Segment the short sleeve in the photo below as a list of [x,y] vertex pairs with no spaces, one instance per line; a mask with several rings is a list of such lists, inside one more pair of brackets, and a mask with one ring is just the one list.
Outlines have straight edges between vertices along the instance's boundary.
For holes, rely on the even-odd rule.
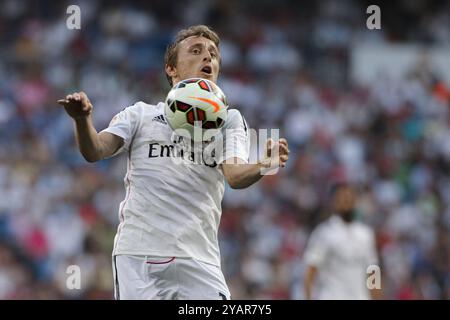
[[367,260],[368,258],[367,264],[370,265],[378,265],[379,262],[378,257],[376,245],[375,233],[370,229],[368,230],[369,234],[369,239],[368,248],[369,246],[367,253],[368,253]]
[[326,240],[323,226],[319,226],[318,228],[313,231],[309,239],[304,255],[304,259],[307,265],[310,265],[318,267],[325,261],[327,254],[328,248],[328,244]]
[[140,117],[139,108],[137,104],[126,108],[114,116],[110,122],[108,127],[100,132],[107,132],[113,134],[122,138],[124,143],[111,157],[119,154],[125,151],[128,151],[133,137],[136,132],[138,125]]
[[233,109],[229,111],[227,122],[222,132],[223,134],[223,149],[218,159],[218,164],[222,163],[228,159],[233,158],[239,158],[245,161],[247,164],[249,160],[250,144],[250,136],[247,123],[242,115],[238,110]]

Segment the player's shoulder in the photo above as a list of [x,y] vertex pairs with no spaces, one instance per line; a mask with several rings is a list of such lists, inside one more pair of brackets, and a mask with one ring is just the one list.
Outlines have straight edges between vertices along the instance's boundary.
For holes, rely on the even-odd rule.
[[319,223],[315,229],[315,233],[321,237],[325,238],[328,237],[332,237],[337,233],[338,233],[341,228],[341,226],[337,217],[333,215],[331,215],[320,223]]
[[372,236],[374,233],[373,229],[368,225],[366,223],[359,221],[355,221],[357,222],[354,222],[355,229],[361,234],[364,236]]
[[224,128],[236,128],[242,126],[246,127],[247,129],[247,124],[245,119],[242,114],[238,109],[228,109],[227,120],[224,126]]
[[330,218],[327,219],[321,222],[316,226],[312,232],[316,237],[326,237],[329,233],[330,228],[332,228],[332,224],[330,220]]
[[123,112],[131,114],[132,116],[141,117],[145,116],[158,115],[163,113],[164,111],[164,104],[161,102],[155,105],[146,103],[147,102],[139,101],[127,107],[122,110]]
[[233,109],[228,109],[228,119],[233,120],[237,119],[240,120],[243,118],[243,117],[241,113],[238,109],[232,108]]
[[138,101],[133,104],[125,108],[124,110],[132,111],[145,112],[150,112],[163,111],[163,103],[161,103],[161,102],[155,105],[146,103],[147,102],[140,101]]

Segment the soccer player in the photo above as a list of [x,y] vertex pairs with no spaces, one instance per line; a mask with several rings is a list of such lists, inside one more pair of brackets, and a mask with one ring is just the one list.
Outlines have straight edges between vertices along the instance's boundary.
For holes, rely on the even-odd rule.
[[[223,130],[232,129],[230,138],[234,143],[224,145],[223,153],[217,157],[217,162],[200,165],[189,161],[177,162],[171,161],[173,147],[179,141],[173,138],[173,134],[164,117],[164,102],[154,105],[138,102],[114,116],[108,128],[98,133],[93,125],[93,106],[84,92],[78,92],[58,101],[73,119],[76,139],[81,153],[87,161],[93,162],[125,152],[128,156],[128,166],[125,178],[126,196],[119,209],[120,221],[114,243],[113,254],[113,266],[116,299],[230,299],[230,293],[221,270],[218,240],[218,230],[221,214],[221,202],[224,192],[224,177],[232,188],[246,188],[262,178],[261,169],[284,167],[288,158],[288,142],[284,139],[274,141],[269,139],[266,145],[267,157],[254,164],[249,164],[249,135],[246,123],[239,110],[230,109]],[[165,72],[171,86],[184,79],[196,77],[217,82],[221,60],[218,35],[207,26],[199,25],[179,31],[175,40],[167,49],[165,57]]]
[[[332,189],[332,201],[334,214],[314,230],[311,235],[304,256],[306,267],[306,272],[304,280],[305,298],[310,299],[353,300],[364,300],[380,297],[380,290],[368,288],[367,283],[368,276],[367,269],[370,265],[377,265],[378,261],[373,231],[367,226],[355,220],[356,192],[353,187],[347,184],[339,184]],[[315,287],[317,291],[313,292]]]

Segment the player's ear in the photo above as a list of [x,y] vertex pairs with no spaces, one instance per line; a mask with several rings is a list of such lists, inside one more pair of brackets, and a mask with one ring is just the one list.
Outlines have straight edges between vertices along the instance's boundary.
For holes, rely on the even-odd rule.
[[166,63],[165,69],[166,73],[169,77],[173,78],[177,76],[177,72],[176,67],[171,66],[167,64]]

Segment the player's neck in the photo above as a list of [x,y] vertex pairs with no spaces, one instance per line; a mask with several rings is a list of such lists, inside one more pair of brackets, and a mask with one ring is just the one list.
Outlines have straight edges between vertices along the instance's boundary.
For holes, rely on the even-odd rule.
[[346,224],[350,224],[354,222],[355,221],[354,216],[353,214],[342,214],[336,213],[335,216],[340,220]]

